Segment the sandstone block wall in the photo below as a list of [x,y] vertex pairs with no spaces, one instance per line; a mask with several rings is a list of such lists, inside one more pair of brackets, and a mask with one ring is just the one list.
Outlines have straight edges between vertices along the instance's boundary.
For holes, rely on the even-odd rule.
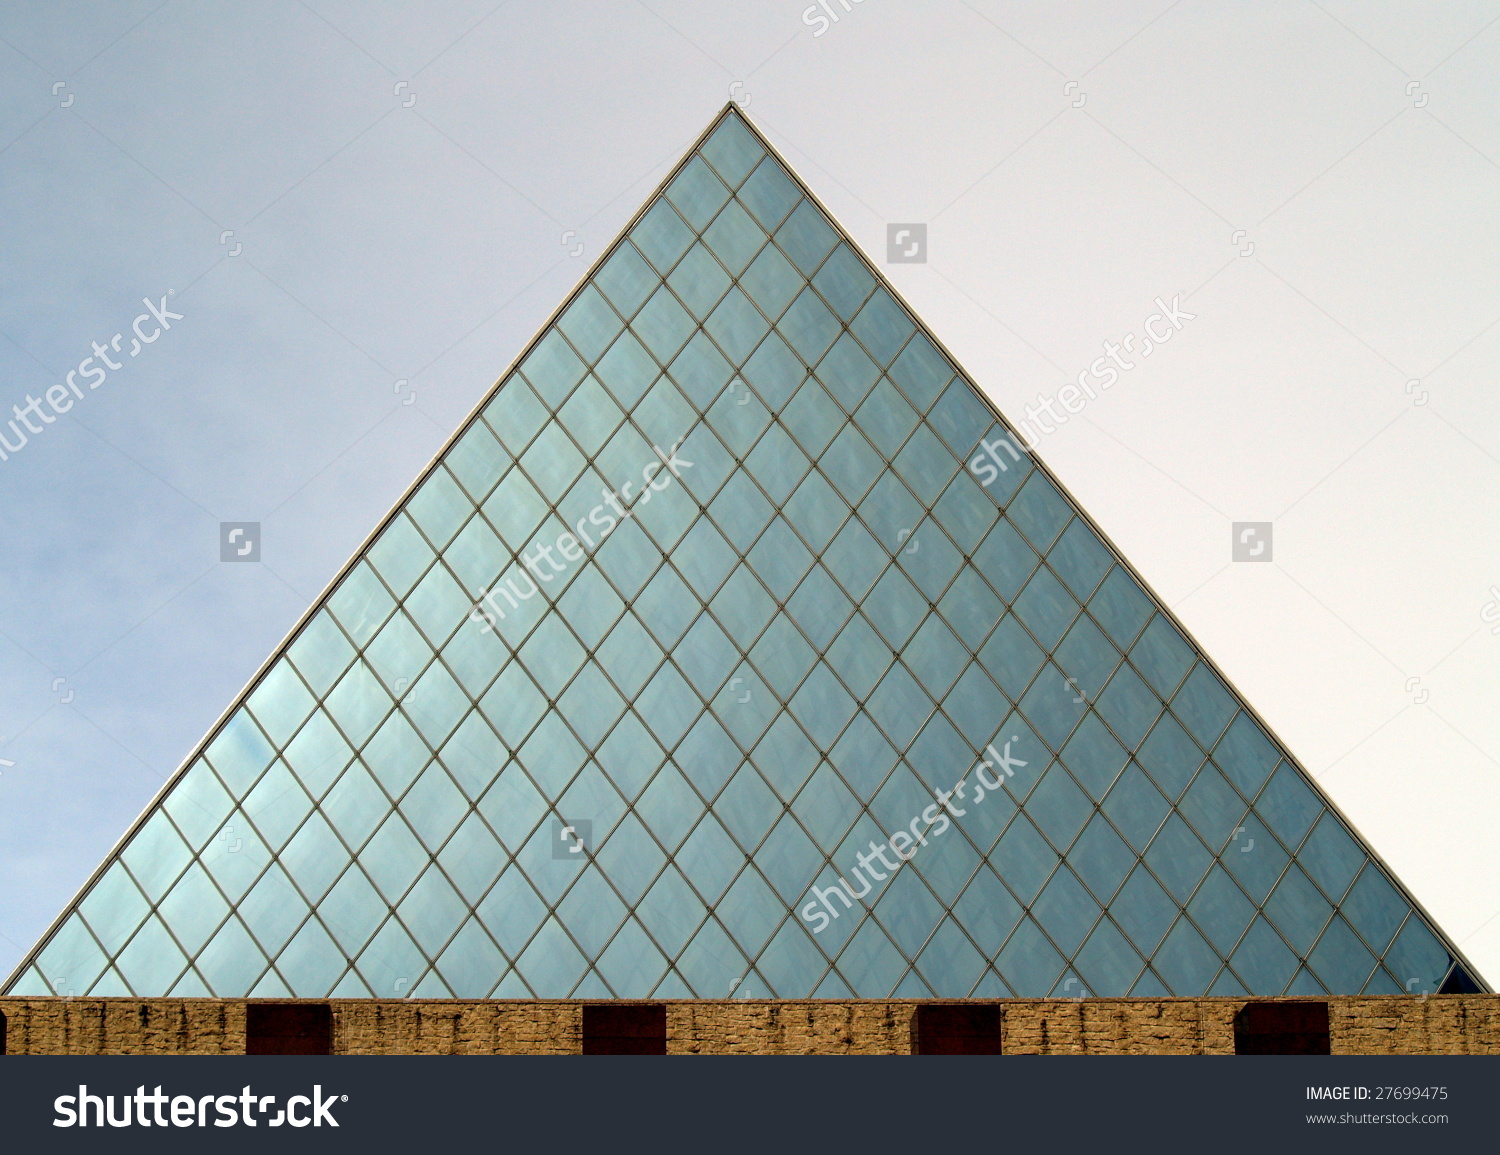
[[[245,1000],[200,999],[0,998],[8,1054],[244,1054]],[[335,1054],[579,1054],[583,1003],[572,1001],[331,1000]],[[910,1054],[915,1002],[902,1000],[670,1001],[666,1001],[668,1054]],[[1162,999],[1002,1000],[1002,1050],[1010,1054],[1234,1054],[1233,1021],[1245,998]],[[1327,999],[1333,1054],[1500,1054],[1500,995],[1348,997]]]

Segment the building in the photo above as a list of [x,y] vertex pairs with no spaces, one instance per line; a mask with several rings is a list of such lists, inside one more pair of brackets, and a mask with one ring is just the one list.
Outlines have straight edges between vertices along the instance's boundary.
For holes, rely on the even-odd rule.
[[1484,988],[1475,972],[758,133],[729,105],[272,657],[8,981],[6,996],[156,999],[764,1000],[1087,999],[1473,994]]

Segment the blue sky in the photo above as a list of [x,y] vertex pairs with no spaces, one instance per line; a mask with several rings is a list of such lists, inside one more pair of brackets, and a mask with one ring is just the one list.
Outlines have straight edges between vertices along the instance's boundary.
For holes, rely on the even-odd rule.
[[[0,20],[0,404],[41,396],[163,295],[183,317],[0,468],[0,972],[16,962],[362,540],[726,100],[734,96],[878,263],[893,221],[928,225],[928,261],[887,266],[894,283],[1005,412],[1018,420],[1178,293],[1196,318],[1037,449],[1491,982],[1500,974],[1494,823],[1500,816],[1500,638],[1485,615],[1500,612],[1500,422],[1492,380],[1500,345],[1499,6],[1127,3],[1102,6],[864,0],[823,25],[800,3],[253,3],[7,4]],[[220,563],[219,522],[261,522],[261,562]],[[1273,522],[1271,564],[1231,562],[1232,523]]]

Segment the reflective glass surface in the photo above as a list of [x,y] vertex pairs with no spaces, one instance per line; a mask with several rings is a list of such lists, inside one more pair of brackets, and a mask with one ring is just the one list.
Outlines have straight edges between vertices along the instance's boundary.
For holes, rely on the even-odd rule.
[[32,956],[11,989],[62,994],[539,997],[961,997],[1438,990],[1455,962],[1451,948],[1050,476],[1024,453],[995,452],[988,486],[978,465],[1005,430],[982,397],[734,109],[728,111],[502,382]]

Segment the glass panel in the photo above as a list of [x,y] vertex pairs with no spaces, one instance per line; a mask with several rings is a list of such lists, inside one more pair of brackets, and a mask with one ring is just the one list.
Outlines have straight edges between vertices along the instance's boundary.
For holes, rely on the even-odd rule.
[[434,554],[411,521],[401,514],[389,524],[367,553],[368,560],[398,598],[404,596],[433,561]]
[[266,843],[273,851],[279,849],[293,834],[312,808],[312,802],[282,761],[277,760],[244,802],[244,812],[251,820]]
[[159,811],[150,817],[143,827],[133,836],[122,854],[122,858],[147,898],[154,902],[160,898],[170,884],[187,865],[191,855],[165,814]]
[[[923,332],[917,332],[889,368],[889,374],[920,413],[928,409],[954,376],[954,369]],[[856,321],[855,330],[863,338]]]
[[428,956],[435,956],[457,930],[467,913],[465,904],[437,867],[433,866],[425,872],[398,908],[398,913],[414,940]]
[[1222,955],[1228,957],[1255,913],[1254,907],[1222,867],[1215,866],[1210,872],[1187,909],[1197,926]]
[[1206,873],[1211,857],[1184,821],[1177,814],[1171,814],[1162,826],[1145,855],[1146,862],[1180,903],[1185,902]]
[[[573,300],[559,319],[558,326],[585,362],[593,364],[613,340],[623,323],[599,291],[592,285],[587,285]],[[561,397],[555,396],[547,398],[554,408]]]
[[958,464],[924,424],[914,432],[896,459],[894,466],[908,485],[927,506],[933,504],[958,469]]
[[1019,703],[1022,711],[1038,732],[1054,750],[1060,749],[1087,709],[1086,704],[1056,666],[1048,663]]
[[1005,881],[1024,904],[1030,904],[1058,861],[1058,857],[1024,815],[1019,814],[989,856],[992,864],[1000,864]]
[[623,414],[596,379],[590,374],[559,411],[559,417],[574,441],[589,455],[596,454],[623,419]]
[[1134,864],[1135,855],[1113,830],[1102,815],[1094,815],[1068,856],[1068,860],[1098,900],[1106,904]]
[[406,507],[408,513],[430,542],[440,549],[449,542],[464,522],[473,512],[473,505],[450,473],[439,465],[427,478],[420,487],[408,500]]
[[1096,798],[1102,798],[1128,760],[1128,754],[1094,713],[1088,712],[1061,752],[1062,760],[1085,788]]
[[185,968],[187,961],[158,918],[154,917],[148,920],[116,960],[116,966],[133,993],[141,997],[162,997]]
[[1160,701],[1133,670],[1127,664],[1118,670],[1097,703],[1099,713],[1128,748],[1137,746],[1156,720],[1162,709]]
[[665,286],[655,293],[632,321],[631,327],[660,364],[668,364],[695,328],[695,321]]
[[1378,953],[1383,952],[1409,909],[1407,904],[1375,864],[1371,862],[1367,864],[1358,881],[1341,904],[1341,910],[1368,944]]
[[1000,621],[980,654],[981,661],[1011,699],[1018,701],[1042,665],[1044,655],[1014,616],[1007,616]]
[[285,759],[304,787],[315,798],[321,796],[339,773],[353,757],[353,751],[338,733],[326,715],[320,709],[309,719],[286,749]]
[[1212,764],[1204,767],[1179,804],[1180,810],[1207,845],[1217,853],[1224,850],[1227,842],[1242,828],[1239,824],[1247,809],[1246,805]]
[[[118,952],[146,915],[148,905],[122,864],[116,861],[91,889],[80,905],[80,911],[106,951],[111,954]],[[88,977],[72,974],[71,970],[82,970],[82,964],[65,962],[74,955],[65,952],[63,959],[46,963],[45,974],[57,986],[56,975],[61,972],[70,978],[69,984],[82,992],[103,968],[103,959]],[[76,948],[85,954],[93,949],[71,933],[66,939],[70,953]]]
[[1173,993],[1180,996],[1199,995],[1206,993],[1220,967],[1221,960],[1186,919],[1181,919],[1176,925],[1151,960],[1153,968],[1167,982]]
[[1290,848],[1295,849],[1322,810],[1322,805],[1301,775],[1290,763],[1283,763],[1256,800],[1256,808],[1276,835]]
[[757,166],[736,194],[764,228],[774,229],[801,198],[794,184],[775,160],[768,157]]
[[656,379],[660,371],[656,362],[630,329],[626,330],[619,337],[596,366],[595,375],[622,405],[629,407],[637,403]]
[[[39,991],[38,995],[53,994],[64,997],[70,997],[87,992],[106,965],[108,959],[76,913],[55,934],[38,956],[37,963],[47,988]],[[134,930],[145,910],[144,903],[136,896],[137,911],[129,923],[127,933]]]
[[346,844],[356,849],[361,846],[390,808],[391,803],[362,764],[356,763],[344,773],[319,806]]
[[737,186],[765,155],[764,151],[739,119],[733,116],[723,118],[720,125],[700,150],[723,178],[732,186]]
[[767,240],[766,235],[738,202],[731,201],[703,233],[704,241],[732,275],[738,277]]
[[1130,764],[1123,773],[1103,803],[1103,808],[1116,827],[1140,851],[1147,845],[1166,816],[1169,806],[1167,802],[1136,765]]
[[1298,960],[1264,918],[1257,917],[1231,959],[1231,964],[1252,994],[1271,996],[1282,994],[1298,967]]
[[478,999],[487,997],[507,967],[505,959],[477,920],[470,919],[436,962],[436,967],[456,997]]
[[314,700],[288,661],[283,658],[268,672],[246,702],[260,725],[276,744],[283,745],[315,705]]
[[1200,663],[1188,677],[1172,702],[1174,711],[1204,748],[1211,748],[1235,710],[1234,701],[1215,675]]
[[660,199],[640,220],[630,234],[630,239],[660,273],[665,275],[693,242],[694,234],[668,202]]
[[1152,613],[1151,601],[1122,567],[1117,566],[1105,580],[1089,603],[1090,612],[1121,649],[1128,647]]
[[807,373],[806,367],[780,336],[774,330],[760,345],[745,364],[741,372],[773,411],[780,409],[797,390]]
[[377,997],[400,998],[409,995],[427,968],[426,960],[397,920],[393,918],[387,921],[375,938],[357,960],[357,965],[369,988]]
[[928,421],[954,454],[961,459],[968,457],[979,444],[983,436],[993,423],[993,415],[970,384],[961,378],[955,378],[928,414]]
[[1157,614],[1141,636],[1131,653],[1132,661],[1157,691],[1165,697],[1170,696],[1193,663],[1194,655],[1192,649],[1165,616]]
[[558,707],[576,734],[588,749],[596,748],[625,708],[625,703],[611,687],[605,675],[597,665],[588,662],[579,672],[572,683],[558,701]]
[[594,277],[595,282],[621,315],[627,318],[633,314],[656,287],[658,278],[634,247],[628,241],[619,245],[614,253]]
[[1098,996],[1113,997],[1123,996],[1128,991],[1144,965],[1143,961],[1120,931],[1107,918],[1099,924],[1074,961],[1089,992]]
[[775,246],[767,246],[752,263],[740,279],[741,286],[769,318],[777,318],[805,284],[803,279]]
[[[483,413],[485,421],[512,455],[521,453],[548,419],[547,411],[524,377],[514,375],[507,379]],[[558,333],[550,331],[525,362],[546,394],[557,394],[559,402],[576,384],[586,370],[581,361]]]
[[209,985],[214,995],[221,998],[243,998],[247,996],[256,980],[263,973],[268,961],[255,944],[238,918],[231,918],[201,953],[196,962],[197,968]]
[[321,610],[304,628],[289,650],[292,661],[316,694],[323,694],[353,658],[353,649],[327,610]]
[[359,661],[344,676],[326,699],[327,709],[348,740],[357,747],[363,744],[374,731],[393,703],[368,665]]
[[1092,804],[1061,766],[1054,763],[1025,801],[1027,813],[1054,845],[1065,852],[1092,814]]
[[1332,912],[1328,903],[1321,897],[1303,872],[1294,864],[1287,871],[1282,880],[1265,904],[1265,912],[1298,954],[1306,955]]
[[1359,941],[1344,919],[1335,915],[1308,961],[1331,994],[1356,994],[1362,991],[1376,964],[1376,960]]
[[345,953],[353,957],[370,938],[389,913],[389,907],[359,869],[354,867],[346,872],[319,906],[320,917]]
[[730,196],[730,192],[701,158],[693,156],[664,193],[693,228],[701,230]]
[[[873,388],[879,376],[879,369],[853,338],[845,332],[818,364],[816,372],[830,393],[848,413],[854,413]],[[908,414],[911,409],[892,392],[892,397]],[[807,352],[794,336],[793,343],[805,356]],[[902,415],[898,409],[894,420],[900,422]],[[820,352],[823,346],[817,346],[815,351]]]
[[786,505],[786,515],[812,549],[821,552],[836,534],[850,513],[849,508],[827,482],[817,473],[811,473],[801,484]]
[[[733,549],[707,520],[703,518],[696,523],[673,553],[673,560],[680,573],[704,601],[712,600],[714,592],[738,562]],[[657,624],[649,606],[646,613],[648,624]]]
[[200,760],[191,767],[170,791],[163,805],[192,849],[199,849],[218,827],[233,807],[233,803],[208,764]]
[[1052,990],[1065,962],[1034,921],[1028,918],[1024,920],[996,959],[996,964],[1005,981],[1018,997],[1029,998],[1045,997]]
[[836,235],[819,210],[809,201],[803,200],[775,233],[777,243],[805,275],[811,276],[837,241]]
[[827,260],[814,278],[813,283],[823,297],[846,323],[852,320],[874,286],[874,280],[863,262],[847,244],[841,244]]
[[247,711],[240,709],[234,714],[210,744],[206,752],[209,761],[225,783],[235,795],[241,796],[248,790],[275,755],[275,751]]
[[1253,798],[1275,766],[1280,757],[1279,753],[1258,725],[1243,711],[1234,720],[1215,749],[1214,757],[1229,779],[1248,797]]
[[349,853],[320,814],[314,812],[303,825],[297,834],[281,853],[280,862],[294,881],[311,902],[316,903],[345,867]]
[[1110,906],[1110,912],[1144,955],[1152,953],[1176,915],[1177,907],[1144,867],[1137,867]]
[[[800,294],[778,322],[778,330],[808,365],[816,365],[839,335],[840,323],[810,288]],[[852,386],[862,395],[864,389],[858,389],[856,381],[844,382],[841,377],[845,361],[835,361],[828,370],[819,374],[824,383],[836,397],[841,391]]]
[[1141,745],[1136,754],[1137,760],[1169,797],[1177,798],[1195,774],[1203,761],[1203,753],[1172,714],[1167,713],[1162,715],[1146,740]]
[[1325,811],[1317,826],[1298,852],[1298,861],[1325,893],[1337,904],[1365,861],[1365,854],[1342,824],[1332,812]]
[[1429,929],[1414,912],[1384,957],[1385,965],[1407,993],[1424,995],[1437,992],[1451,961],[1447,952]]
[[1032,907],[1032,914],[1048,933],[1053,943],[1067,956],[1074,954],[1093,927],[1102,910],[1069,870],[1065,867],[1058,870]]
[[672,378],[698,409],[705,411],[711,407],[733,375],[733,369],[706,335],[695,333],[682,352],[672,363]]
[[744,363],[770,327],[755,306],[739,289],[730,290],[706,322],[705,328],[732,363],[738,365]]

